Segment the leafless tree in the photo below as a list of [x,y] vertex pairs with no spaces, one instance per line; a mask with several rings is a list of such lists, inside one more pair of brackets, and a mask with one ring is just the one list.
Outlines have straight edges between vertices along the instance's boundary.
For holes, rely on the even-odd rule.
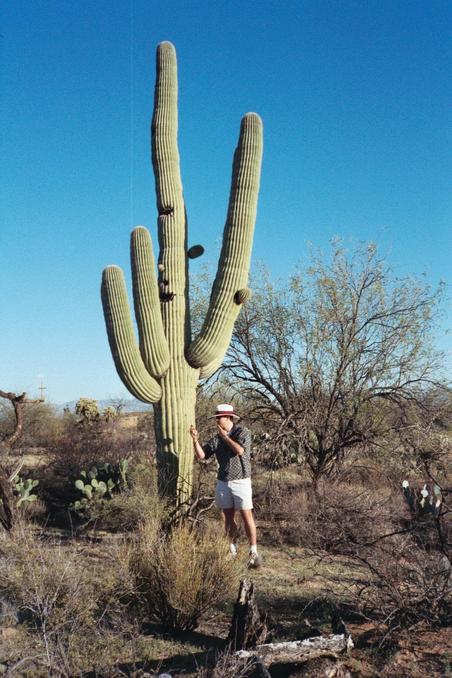
[[126,406],[127,404],[127,400],[123,397],[118,397],[111,400],[111,406],[114,408],[116,415],[120,415]]

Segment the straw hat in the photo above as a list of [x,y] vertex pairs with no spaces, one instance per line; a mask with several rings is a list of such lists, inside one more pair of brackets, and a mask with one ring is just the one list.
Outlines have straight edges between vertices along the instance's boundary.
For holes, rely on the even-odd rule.
[[224,416],[229,416],[239,420],[239,415],[235,414],[233,406],[229,404],[221,404],[217,405],[215,415],[208,418],[218,418]]

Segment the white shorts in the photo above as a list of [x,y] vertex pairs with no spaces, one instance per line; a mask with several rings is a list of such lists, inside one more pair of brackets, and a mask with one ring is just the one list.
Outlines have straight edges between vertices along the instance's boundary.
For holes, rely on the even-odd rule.
[[251,478],[237,479],[238,480],[225,481],[217,480],[216,489],[216,494],[215,498],[217,507],[221,509],[229,509],[233,508],[237,510],[247,510],[253,508],[252,497],[252,491]]

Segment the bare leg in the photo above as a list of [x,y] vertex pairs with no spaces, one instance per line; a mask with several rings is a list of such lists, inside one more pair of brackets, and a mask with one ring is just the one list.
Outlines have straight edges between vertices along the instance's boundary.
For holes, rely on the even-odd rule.
[[238,532],[238,526],[235,517],[236,513],[234,508],[230,509],[223,509],[223,513],[225,522],[225,529],[226,535],[231,543],[235,542]]
[[250,546],[256,546],[257,543],[256,528],[252,509],[248,509],[246,510],[241,510],[241,513],[244,524],[245,531],[249,541]]

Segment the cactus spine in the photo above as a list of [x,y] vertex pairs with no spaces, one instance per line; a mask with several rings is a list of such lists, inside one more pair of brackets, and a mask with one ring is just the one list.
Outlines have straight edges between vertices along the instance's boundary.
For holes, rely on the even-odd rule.
[[193,453],[189,427],[195,420],[195,396],[198,379],[211,375],[221,364],[232,334],[233,326],[241,306],[249,295],[247,284],[259,186],[262,151],[262,124],[258,115],[249,112],[242,120],[238,144],[234,156],[231,191],[220,259],[205,320],[198,336],[192,340],[188,292],[188,260],[203,253],[201,245],[187,247],[187,225],[180,173],[177,140],[177,69],[175,49],[171,43],[165,42],[158,46],[154,109],[151,132],[152,142],[152,157],[157,195],[159,255],[156,275],[150,233],[143,227],[136,228],[131,235],[131,259],[134,305],[140,343],[136,343],[123,273],[117,266],[109,266],[104,270],[102,282],[102,299],[109,342],[118,374],[131,393],[144,402],[153,403],[160,488],[180,503],[188,499],[191,489]]

